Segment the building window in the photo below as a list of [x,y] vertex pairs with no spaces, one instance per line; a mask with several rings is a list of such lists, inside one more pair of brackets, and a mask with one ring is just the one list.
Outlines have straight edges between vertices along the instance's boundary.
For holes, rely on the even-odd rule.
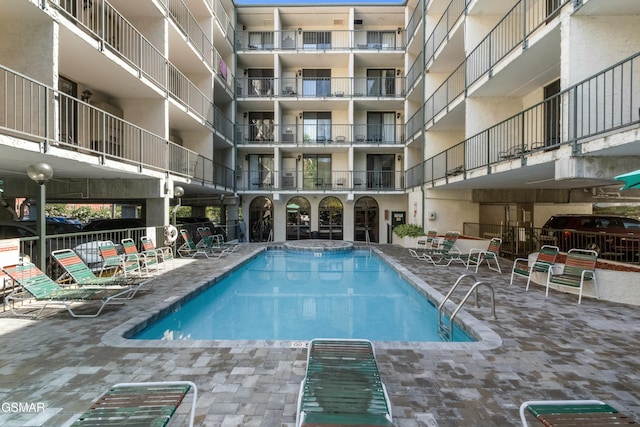
[[396,117],[394,112],[367,112],[367,136],[366,138],[367,142],[380,143],[395,143],[396,139],[395,132],[396,124],[395,126]]
[[322,190],[326,188],[332,188],[331,177],[331,155],[308,154],[303,157],[303,174],[304,180],[303,185],[305,190]]
[[395,69],[369,69],[367,72],[367,96],[395,96],[395,90],[396,76]]
[[314,31],[310,32],[306,31],[303,34],[303,49],[307,50],[311,50],[320,49],[320,50],[331,49],[331,32],[325,31]]
[[396,35],[395,31],[367,31],[367,47],[370,49],[395,49],[395,45]]
[[331,112],[305,112],[303,115],[303,137],[305,142],[310,142],[325,143],[331,140]]
[[343,240],[343,204],[338,198],[331,196],[325,198],[320,201],[318,209],[318,222],[319,238],[331,240]]
[[302,95],[308,97],[325,97],[331,95],[331,69],[304,69],[302,73],[302,79],[303,83],[302,88]]

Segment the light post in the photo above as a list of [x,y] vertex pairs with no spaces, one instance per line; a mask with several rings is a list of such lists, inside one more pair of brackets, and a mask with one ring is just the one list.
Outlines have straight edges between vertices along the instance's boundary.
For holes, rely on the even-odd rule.
[[172,211],[172,221],[174,226],[176,226],[176,215],[177,211],[181,206],[181,198],[184,194],[184,189],[180,186],[175,186],[173,192],[175,197],[179,198],[177,203],[174,207]]
[[48,163],[36,163],[28,166],[27,173],[30,179],[39,184],[40,189],[37,202],[38,204],[38,210],[36,226],[37,233],[39,237],[38,250],[38,260],[40,269],[44,272],[46,271],[46,215],[45,211],[46,197],[46,184],[53,176],[53,169]]

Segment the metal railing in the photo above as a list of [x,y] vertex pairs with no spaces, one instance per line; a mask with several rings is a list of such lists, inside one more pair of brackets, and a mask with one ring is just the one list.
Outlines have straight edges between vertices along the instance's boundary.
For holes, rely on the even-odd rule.
[[416,31],[420,26],[423,20],[423,12],[426,2],[418,2],[418,7],[415,8],[412,13],[408,20],[406,28],[406,32],[407,46],[413,38],[417,34]]
[[463,16],[466,9],[471,0],[452,0],[438,22],[433,28],[433,30],[427,39],[424,49],[425,55],[425,61],[422,66],[424,66],[430,63],[434,57],[436,52],[444,43],[449,38],[451,30],[452,30],[456,22]]
[[400,171],[367,170],[361,171],[304,171],[300,169],[287,169],[271,171],[272,170],[256,170],[240,171],[237,176],[238,180],[237,185],[239,191],[259,191],[263,192],[278,191],[318,191],[325,192],[348,191],[404,191],[404,172]]
[[424,68],[424,59],[423,52],[420,52],[419,54],[407,71],[405,77],[405,94],[409,94],[416,82],[423,76]]
[[[468,56],[434,92],[425,103],[425,124],[433,124],[438,114],[443,111],[457,98],[466,93],[466,89],[485,75],[491,74],[494,66],[502,60],[516,48],[526,46],[527,42],[531,35],[548,22],[564,5],[568,4],[571,0],[521,0],[512,8]],[[429,62],[429,56],[425,54],[425,60]]]
[[270,77],[247,77],[240,79],[236,79],[236,95],[240,98],[281,98],[325,98],[329,97],[338,98],[350,97],[381,98],[404,98],[405,77],[397,75],[386,77],[307,77],[303,76],[278,78]]
[[[201,119],[212,126],[214,122],[213,111],[213,101],[192,82],[156,48],[106,0],[101,3],[101,7],[78,7],[76,0],[49,0],[50,4],[90,35],[115,52],[143,75],[159,87],[167,91],[173,99],[178,101]],[[191,35],[194,39],[189,38],[191,42],[196,41],[203,51],[203,58],[207,60],[211,69],[221,71],[219,60],[214,66],[213,61],[215,50],[210,46],[211,51],[207,53],[201,39],[203,35],[197,36]],[[184,15],[184,20],[190,21],[185,16],[191,16],[189,12],[180,7],[176,6],[173,17]],[[177,0],[169,0],[173,6],[182,3]],[[225,80],[234,80],[232,76],[226,75]],[[192,25],[188,28],[198,28]]]
[[285,125],[274,124],[272,120],[267,119],[263,120],[257,120],[253,124],[235,125],[236,145],[267,145],[276,143],[283,144],[301,145],[316,144],[324,145],[328,144],[369,145],[375,144],[380,145],[395,145],[404,143],[403,124],[397,124],[311,124]]
[[315,30],[311,31],[303,30],[285,30],[277,31],[251,30],[236,31],[236,49],[240,52],[263,51],[295,51],[306,50],[313,51],[318,50],[325,51],[338,50],[401,51],[405,50],[404,29],[382,30]]
[[463,223],[463,235],[487,239],[498,237],[502,239],[502,244],[500,250],[500,256],[510,259],[514,259],[518,257],[525,257],[529,254],[536,252],[544,245],[558,246],[563,253],[571,249],[585,249],[596,250],[598,258],[631,264],[640,264],[639,254],[640,250],[640,235],[619,234],[611,233],[584,232],[573,230],[563,230],[536,228],[526,224],[505,225],[493,224]]
[[50,144],[75,152],[82,152],[97,156],[102,160],[109,158],[125,163],[196,179],[204,183],[219,185],[233,189],[233,171],[226,166],[196,153],[80,100],[46,86],[0,65],[0,102],[3,108],[0,112],[0,132],[18,137],[41,144],[41,151],[46,153]]
[[[573,153],[579,153],[581,143],[588,139],[615,130],[640,123],[637,107],[640,102],[640,85],[634,84],[640,77],[640,52],[575,85],[503,121],[424,161],[425,182],[433,184],[437,180],[463,174],[470,170],[488,166],[505,160],[520,159],[524,162],[527,156],[539,151],[554,149],[561,145],[573,144]],[[549,111],[556,111],[553,120],[549,120]]]

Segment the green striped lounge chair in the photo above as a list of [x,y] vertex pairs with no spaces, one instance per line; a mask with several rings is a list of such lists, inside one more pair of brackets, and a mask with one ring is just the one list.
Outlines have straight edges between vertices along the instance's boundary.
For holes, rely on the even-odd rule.
[[[459,236],[459,232],[455,231],[449,231],[445,234],[444,238],[439,246],[435,248],[426,249],[420,254],[434,265],[444,265],[448,266],[453,262],[460,262],[466,265],[466,262],[461,257],[461,251],[457,248],[455,244]],[[445,260],[447,264],[442,264]]]
[[93,272],[73,250],[69,249],[62,249],[51,252],[51,255],[64,270],[65,274],[57,281],[64,280],[69,277],[73,283],[80,287],[87,287],[124,286],[131,287],[132,291],[128,298],[132,298],[140,290],[148,289],[151,283],[156,278],[148,276],[130,276],[126,277],[120,276],[96,276]]
[[[9,305],[13,314],[17,316],[25,316],[15,311],[16,303],[34,300],[41,305],[40,310],[34,315],[29,314],[28,316],[38,318],[47,306],[53,305],[61,306],[67,310],[72,317],[97,317],[107,304],[124,304],[132,290],[128,287],[112,289],[98,288],[63,288],[46,275],[34,265],[30,263],[16,265],[3,267],[3,271],[14,281],[19,285],[11,294],[6,297],[6,301]],[[95,303],[99,305],[97,311],[90,313],[77,313],[72,307],[72,303]]]
[[637,425],[638,424],[611,406],[601,401],[595,400],[548,400],[546,401],[528,401],[521,404],[519,411],[520,418],[523,427],[529,427],[527,420],[527,414],[528,412],[544,425],[548,427],[576,427],[599,426]]
[[314,339],[309,343],[306,376],[302,382],[298,398],[296,427],[379,426],[393,426],[391,408],[385,387],[381,380],[372,343],[367,340],[335,339]]
[[[502,245],[502,239],[498,238],[492,238],[490,241],[487,249],[482,249],[472,248],[469,252],[466,268],[468,269],[472,265],[476,266],[475,272],[477,273],[479,267],[483,261],[487,261],[488,268],[501,274],[501,270],[498,259],[501,243]],[[495,262],[495,267],[491,267],[491,261]]]
[[194,241],[189,231],[185,229],[181,229],[180,233],[184,241],[184,242],[177,250],[178,254],[182,257],[186,257],[188,256],[193,258],[199,255],[203,255],[208,258],[219,258],[225,255],[229,252],[226,248],[219,251],[219,248],[199,247]]
[[133,260],[125,256],[120,255],[115,245],[112,241],[100,241],[98,244],[100,254],[103,260],[103,264],[99,274],[100,277],[106,272],[111,272],[114,274],[122,273],[125,277],[132,274],[137,274],[141,272],[141,267],[138,260]]
[[160,264],[166,269],[170,261],[172,267],[174,267],[174,259],[173,252],[172,248],[168,246],[156,248],[153,240],[148,236],[141,236],[141,242],[142,246],[145,253],[155,253],[156,256]]
[[159,427],[166,426],[176,415],[176,411],[191,389],[192,393],[191,405],[188,420],[189,427],[194,425],[196,403],[198,396],[197,386],[192,382],[188,381],[169,381],[165,382],[125,383],[117,384],[111,387],[83,414],[71,425],[72,427],[117,426],[140,426]]
[[525,290],[528,291],[532,275],[535,273],[541,273],[547,275],[547,280],[556,261],[559,252],[559,248],[557,246],[549,245],[543,245],[540,249],[534,262],[529,266],[529,258],[516,258],[513,264],[510,285],[513,284],[514,277],[518,276],[527,278],[527,282]]
[[595,274],[595,269],[598,255],[596,251],[579,249],[572,249],[568,251],[562,272],[556,275],[552,270],[548,277],[546,288],[546,295],[547,297],[550,285],[575,287],[579,289],[578,305],[580,304],[585,283],[593,282],[596,298],[599,298]]
[[125,260],[133,261],[137,261],[146,274],[150,273],[148,268],[152,268],[159,272],[159,266],[160,266],[156,252],[139,252],[135,241],[131,238],[126,238],[121,240],[122,248],[123,246]]

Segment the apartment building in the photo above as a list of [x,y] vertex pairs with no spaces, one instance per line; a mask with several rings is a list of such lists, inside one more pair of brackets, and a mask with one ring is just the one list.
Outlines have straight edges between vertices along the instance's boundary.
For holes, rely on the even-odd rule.
[[47,186],[47,201],[109,200],[142,205],[148,225],[167,224],[176,185],[185,189],[181,201],[201,217],[206,206],[224,206],[226,221],[244,220],[243,236],[250,241],[320,238],[381,242],[391,241],[391,226],[403,221],[441,230],[462,230],[465,223],[541,225],[552,213],[591,211],[593,202],[631,199],[638,194],[617,192],[616,175],[640,168],[639,122],[640,86],[638,56],[640,52],[640,3],[635,0],[415,0],[400,4],[363,3],[243,5],[221,0],[0,0],[2,37],[0,41],[0,170],[5,200],[39,194],[25,172],[29,163],[48,162],[56,173]]
[[[47,185],[47,202],[74,202],[105,201],[142,206],[147,225],[168,225],[175,186],[184,189],[183,204],[193,204],[194,216],[204,216],[205,206],[229,203],[231,216],[237,216],[234,175],[235,155],[233,136],[234,100],[234,51],[233,47],[235,11],[231,2],[169,0],[165,1],[93,0],[2,0],[0,51],[1,106],[0,119],[0,166],[5,198],[38,197],[38,185],[27,178],[26,169],[31,163],[46,162],[53,168],[54,176]],[[3,209],[3,218],[12,217]]]

